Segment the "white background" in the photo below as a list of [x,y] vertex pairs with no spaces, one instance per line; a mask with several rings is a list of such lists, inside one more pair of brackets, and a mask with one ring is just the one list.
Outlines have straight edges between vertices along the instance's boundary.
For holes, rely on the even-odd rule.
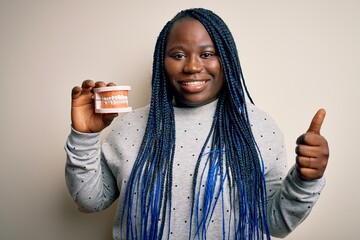
[[79,213],[65,188],[64,173],[65,153],[63,148],[70,129],[70,96],[71,88],[86,79],[113,81],[119,84],[133,86],[130,95],[130,105],[135,108],[143,106],[149,102],[152,55],[156,38],[164,24],[179,11],[185,8],[203,6],[219,14],[228,24],[236,40],[243,69],[249,90],[257,106],[268,112],[277,122],[285,135],[290,164],[294,162],[295,139],[306,130],[314,113],[322,106],[328,113],[321,133],[326,136],[330,145],[331,155],[326,175],[327,185],[308,219],[287,238],[292,240],[315,239],[358,239],[358,218],[360,214],[359,159],[357,152],[359,148],[360,98],[359,90],[360,72],[360,0],[314,0],[204,1],[174,1],[66,0],[0,0],[0,162],[0,239],[8,240],[29,239],[73,240],[78,239],[97,240],[111,238],[112,220],[115,210],[114,206],[100,213],[90,214]]

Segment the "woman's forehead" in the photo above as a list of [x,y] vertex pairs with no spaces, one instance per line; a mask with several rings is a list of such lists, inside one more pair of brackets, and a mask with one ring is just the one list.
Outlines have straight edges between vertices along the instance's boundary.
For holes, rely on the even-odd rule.
[[176,43],[184,41],[190,42],[194,42],[194,43],[199,41],[208,42],[207,45],[212,44],[212,41],[207,31],[200,21],[197,20],[192,18],[184,18],[186,19],[182,19],[175,22],[170,30],[167,40],[168,43]]

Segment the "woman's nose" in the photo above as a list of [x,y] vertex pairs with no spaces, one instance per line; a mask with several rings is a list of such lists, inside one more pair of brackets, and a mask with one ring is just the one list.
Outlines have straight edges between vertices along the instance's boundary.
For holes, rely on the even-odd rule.
[[188,58],[184,67],[184,72],[187,73],[197,73],[201,72],[204,68],[204,67],[201,61],[202,60],[197,57],[193,56],[192,57],[188,57]]

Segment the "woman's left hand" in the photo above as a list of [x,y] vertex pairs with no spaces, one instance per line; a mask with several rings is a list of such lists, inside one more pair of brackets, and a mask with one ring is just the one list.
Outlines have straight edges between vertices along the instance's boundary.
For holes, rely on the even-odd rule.
[[323,121],[325,117],[326,113],[324,109],[320,109],[313,118],[309,128],[306,133],[300,136],[297,140],[297,146],[295,150],[297,157],[296,156],[297,169],[299,176],[304,180],[313,180],[321,178],[324,174],[325,170],[327,166],[329,155],[329,149],[327,141],[324,137],[320,135],[320,131]]

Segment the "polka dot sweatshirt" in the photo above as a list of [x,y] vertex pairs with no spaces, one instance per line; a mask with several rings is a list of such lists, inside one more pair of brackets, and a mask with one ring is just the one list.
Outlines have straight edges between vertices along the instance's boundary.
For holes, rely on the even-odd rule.
[[[127,114],[121,119],[113,122],[113,128],[105,140],[101,142],[99,133],[84,134],[72,129],[66,144],[67,161],[65,170],[67,187],[80,211],[89,212],[101,211],[109,206],[119,197],[113,228],[113,239],[119,239],[126,234],[121,234],[120,223],[126,185],[143,138],[148,116],[149,108],[144,107]],[[268,201],[267,206],[267,216],[271,235],[277,237],[284,237],[297,227],[308,215],[316,202],[325,184],[325,178],[313,181],[301,181],[294,166],[288,168],[286,160],[286,152],[284,146],[283,135],[271,117],[253,105],[249,104],[248,111],[253,133],[261,153],[264,162]],[[170,239],[188,239],[191,202],[191,193],[194,169],[201,149],[210,130],[216,106],[216,101],[206,105],[195,108],[175,108],[176,136],[176,144],[173,167],[172,206],[170,230]],[[218,206],[214,212],[207,230],[206,239],[222,239],[222,212]],[[229,211],[229,205],[225,205],[224,211],[226,215]],[[165,240],[167,237],[167,228],[164,232]]]

